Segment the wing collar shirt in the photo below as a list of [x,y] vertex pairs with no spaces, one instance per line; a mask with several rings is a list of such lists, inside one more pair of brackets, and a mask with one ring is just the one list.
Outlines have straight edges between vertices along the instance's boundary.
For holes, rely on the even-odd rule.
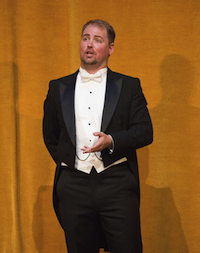
[[[94,136],[92,132],[100,132],[105,97],[107,74],[107,68],[104,68],[95,73],[95,76],[99,74],[100,77],[95,78],[97,79],[92,79],[93,75],[88,74],[84,69],[80,68],[77,77],[76,81],[75,96],[75,108],[76,130],[76,152],[75,167],[79,170],[89,174],[93,165],[98,173],[105,169],[102,161],[100,152],[83,154],[81,150],[84,146],[92,146],[98,141],[98,137]],[[81,77],[85,75],[87,77]]]

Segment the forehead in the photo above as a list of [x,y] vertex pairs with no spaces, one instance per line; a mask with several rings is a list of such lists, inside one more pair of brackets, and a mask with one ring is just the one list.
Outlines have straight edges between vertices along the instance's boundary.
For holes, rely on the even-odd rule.
[[87,34],[88,35],[96,36],[100,36],[104,38],[105,36],[107,39],[107,31],[105,27],[101,27],[94,25],[88,25],[83,32],[83,36]]

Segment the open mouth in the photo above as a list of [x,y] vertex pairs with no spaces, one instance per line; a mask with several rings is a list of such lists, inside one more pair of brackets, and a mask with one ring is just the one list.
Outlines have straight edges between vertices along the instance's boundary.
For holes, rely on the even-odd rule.
[[90,56],[94,54],[95,53],[91,51],[87,51],[86,54],[88,56]]

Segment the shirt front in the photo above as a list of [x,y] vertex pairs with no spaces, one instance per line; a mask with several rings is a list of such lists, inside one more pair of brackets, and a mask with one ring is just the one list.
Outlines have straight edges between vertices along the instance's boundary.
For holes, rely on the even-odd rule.
[[107,76],[107,68],[104,68],[99,71],[102,77],[101,82],[90,80],[86,82],[82,82],[81,73],[87,72],[83,69],[81,67],[77,76],[75,92],[75,108],[76,130],[76,151],[75,168],[82,171],[86,173],[90,173],[93,165],[98,173],[104,170],[104,166],[101,157],[101,152],[89,153],[83,154],[81,149],[85,146],[91,147],[97,142],[98,138],[92,134],[95,132],[100,132],[105,96]]

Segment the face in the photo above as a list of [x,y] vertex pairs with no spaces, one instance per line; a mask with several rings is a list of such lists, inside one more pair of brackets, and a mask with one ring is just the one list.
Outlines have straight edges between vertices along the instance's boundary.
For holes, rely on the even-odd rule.
[[113,53],[114,49],[114,43],[109,44],[107,36],[107,32],[106,28],[96,27],[98,26],[92,25],[88,25],[85,29],[81,38],[80,46],[80,50],[81,66],[83,68],[90,73],[94,73],[103,68],[107,66],[108,59],[111,54]]

